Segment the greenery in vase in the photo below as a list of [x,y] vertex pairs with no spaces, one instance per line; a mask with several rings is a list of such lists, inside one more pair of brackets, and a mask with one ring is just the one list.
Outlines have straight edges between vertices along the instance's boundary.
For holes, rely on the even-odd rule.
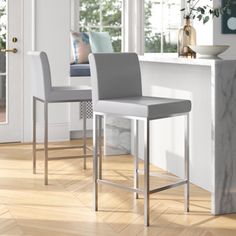
[[[198,20],[203,22],[203,24],[207,23],[210,19],[210,17],[214,18],[215,17],[219,17],[220,15],[229,14],[230,14],[230,7],[232,3],[233,0],[225,0],[225,1],[224,5],[216,7],[212,7],[207,4],[203,5],[200,5],[201,1],[202,0],[188,0],[186,1],[187,5],[186,7],[181,9],[181,11],[185,11],[185,18],[193,19],[197,18]],[[213,0],[209,0],[211,1]]]

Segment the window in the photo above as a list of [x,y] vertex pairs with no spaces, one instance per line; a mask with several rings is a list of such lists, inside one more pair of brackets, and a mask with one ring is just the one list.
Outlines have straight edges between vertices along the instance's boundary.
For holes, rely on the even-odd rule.
[[79,31],[88,32],[89,30],[96,31],[101,31],[99,32],[105,31],[109,33],[111,37],[114,51],[119,52],[121,51],[122,43],[122,0],[80,0],[79,5]]
[[173,53],[177,52],[177,32],[181,24],[181,12],[180,12],[182,0],[145,0],[144,5],[145,3],[145,15],[144,24],[145,46],[145,53]]

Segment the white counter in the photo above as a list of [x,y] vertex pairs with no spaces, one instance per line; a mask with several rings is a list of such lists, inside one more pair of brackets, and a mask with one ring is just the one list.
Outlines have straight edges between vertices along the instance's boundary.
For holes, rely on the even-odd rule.
[[[190,132],[191,132],[190,140],[191,148],[190,174],[192,182],[208,190],[212,193],[212,213],[216,214],[236,212],[236,107],[236,60],[218,60],[151,57],[140,56],[143,88],[144,95],[189,99],[192,101],[191,124]],[[183,121],[181,117],[170,119],[153,122],[151,134],[151,162],[179,176],[183,175],[183,153],[184,149],[183,136]],[[139,151],[141,156],[142,150]]]
[[178,56],[167,57],[163,55],[165,54],[161,54],[158,56],[139,56],[139,60],[142,62],[151,62],[164,63],[173,64],[190,65],[195,65],[206,66],[210,66],[214,64],[215,60],[203,59],[199,59],[181,58],[176,57]]

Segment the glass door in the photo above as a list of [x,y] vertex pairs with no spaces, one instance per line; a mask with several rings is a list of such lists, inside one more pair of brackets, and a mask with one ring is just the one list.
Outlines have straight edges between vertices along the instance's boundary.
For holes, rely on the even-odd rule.
[[[6,75],[6,55],[4,52],[0,52],[0,123],[6,123],[7,121],[7,99],[6,92],[7,94]],[[7,26],[7,5],[6,0],[0,0],[0,46],[1,50],[6,48],[6,40],[7,34],[6,30]]]
[[9,142],[17,142],[21,140],[21,126],[22,122],[21,115],[22,100],[21,96],[22,84],[22,59],[21,46],[22,34],[21,30],[22,18],[21,14],[22,4],[22,0],[0,0],[0,143]]

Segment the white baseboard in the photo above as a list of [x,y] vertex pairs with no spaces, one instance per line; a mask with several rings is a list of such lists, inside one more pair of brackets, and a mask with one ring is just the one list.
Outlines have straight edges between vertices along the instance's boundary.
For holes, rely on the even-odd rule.
[[[69,132],[70,123],[52,123],[48,125],[48,137],[49,141],[66,141],[70,140],[70,130]],[[36,126],[37,128],[37,142],[42,142],[44,138],[44,128],[43,124],[39,123],[38,122]]]
[[[71,130],[70,133],[70,138],[71,140],[76,139],[81,139],[83,136],[83,131],[79,130]],[[93,131],[91,130],[87,130],[87,138],[92,138],[93,134]]]

